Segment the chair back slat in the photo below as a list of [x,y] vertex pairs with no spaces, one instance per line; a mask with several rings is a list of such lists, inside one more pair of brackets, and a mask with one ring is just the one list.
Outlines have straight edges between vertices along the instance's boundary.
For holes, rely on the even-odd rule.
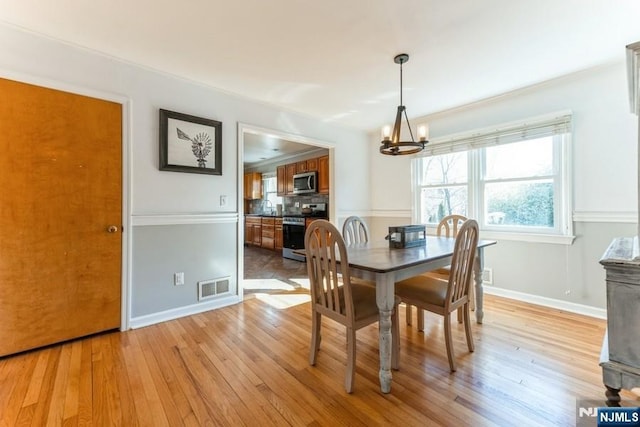
[[360,217],[356,216],[349,216],[345,221],[343,225],[343,229],[342,233],[344,240],[347,245],[351,244],[364,243],[368,242],[369,238],[369,232],[368,228],[366,224]]
[[473,274],[473,269],[477,248],[479,231],[477,222],[474,220],[466,220],[459,229],[456,239],[449,277],[449,284],[447,293],[446,304],[451,305],[455,303],[462,298],[468,296],[470,284]]
[[437,236],[452,237],[456,237],[458,233],[459,227],[468,219],[461,215],[453,214],[444,217],[439,223],[436,230]]
[[[325,220],[316,220],[310,224],[305,233],[305,249],[312,302],[322,313],[331,312],[336,316],[340,316],[349,319],[353,319],[353,305],[347,255],[345,244],[339,231],[329,222]],[[342,262],[337,262],[338,257]]]

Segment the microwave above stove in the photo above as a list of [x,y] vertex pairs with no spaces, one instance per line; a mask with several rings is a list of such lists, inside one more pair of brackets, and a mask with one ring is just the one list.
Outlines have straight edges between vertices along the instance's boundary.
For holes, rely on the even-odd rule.
[[307,172],[305,173],[297,174],[293,175],[293,186],[294,188],[293,193],[296,194],[317,193],[317,172]]

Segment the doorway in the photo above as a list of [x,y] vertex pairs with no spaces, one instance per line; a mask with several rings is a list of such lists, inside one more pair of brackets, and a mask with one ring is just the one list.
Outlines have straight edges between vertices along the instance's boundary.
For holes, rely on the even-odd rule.
[[[246,297],[262,292],[279,292],[278,288],[282,287],[285,291],[296,291],[307,278],[305,263],[284,258],[279,254],[270,249],[244,245],[245,207],[243,189],[244,170],[248,165],[252,171],[270,171],[275,172],[275,165],[291,162],[302,153],[318,150],[325,150],[329,156],[330,183],[333,183],[332,173],[333,169],[334,144],[301,136],[245,124],[239,124],[239,184],[240,192],[238,196],[239,204],[239,225],[238,229],[240,238],[238,248],[239,269],[238,274],[240,291]],[[330,185],[328,198],[330,219],[335,213],[333,187]],[[251,159],[250,166],[246,159]],[[260,154],[261,159],[255,153]]]

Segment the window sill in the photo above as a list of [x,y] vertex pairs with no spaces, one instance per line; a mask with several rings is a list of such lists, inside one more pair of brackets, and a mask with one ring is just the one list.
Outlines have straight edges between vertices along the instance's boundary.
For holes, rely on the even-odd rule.
[[572,245],[576,237],[572,235],[538,234],[509,232],[487,231],[480,230],[480,239],[500,240],[515,241],[533,243],[562,244],[560,245]]

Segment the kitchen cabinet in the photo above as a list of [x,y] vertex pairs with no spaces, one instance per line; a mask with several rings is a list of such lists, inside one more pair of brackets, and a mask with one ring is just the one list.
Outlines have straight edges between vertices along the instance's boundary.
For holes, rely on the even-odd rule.
[[318,161],[318,193],[325,194],[329,194],[329,156],[324,156],[317,159]]
[[314,158],[312,159],[308,159],[306,162],[306,167],[308,172],[313,172],[318,171],[318,158]]
[[307,166],[307,160],[303,161],[296,162],[296,173],[303,173],[308,171]]
[[291,163],[293,164],[287,164],[286,167],[286,174],[285,181],[286,185],[285,194],[289,195],[294,193],[294,187],[293,176],[297,173],[296,170],[297,164],[295,163]]
[[275,224],[275,218],[264,218],[263,216],[261,223],[261,247],[269,249],[274,249]]
[[261,199],[262,197],[262,173],[253,172],[251,173],[244,173],[244,199],[252,200]]
[[318,172],[318,192],[324,194],[329,194],[329,168],[328,155],[323,157],[308,159],[304,161],[278,166],[276,169],[277,181],[277,193],[280,197],[294,194],[293,175],[306,172]]
[[262,227],[261,223],[262,219],[258,216],[251,217],[250,215],[245,218],[245,243],[258,246],[261,246],[262,238]]
[[281,251],[283,247],[283,233],[282,218],[276,218],[275,220],[274,233],[275,233],[274,238],[274,249],[277,251]]
[[286,195],[286,167],[287,166],[283,165],[282,166],[278,166],[276,170],[277,180],[277,195],[281,197]]

